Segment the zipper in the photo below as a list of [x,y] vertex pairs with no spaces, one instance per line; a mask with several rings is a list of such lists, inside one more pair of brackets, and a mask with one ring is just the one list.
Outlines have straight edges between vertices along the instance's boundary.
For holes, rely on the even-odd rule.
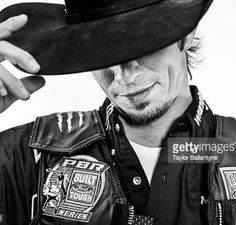
[[221,203],[219,202],[217,203],[218,209],[218,215],[217,213],[218,217],[218,223],[219,225],[223,225],[223,219],[222,221],[223,217],[223,213],[221,212],[223,212]]
[[132,225],[134,222],[134,215],[135,217],[134,210],[134,206],[129,205],[129,212],[128,221],[128,225]]

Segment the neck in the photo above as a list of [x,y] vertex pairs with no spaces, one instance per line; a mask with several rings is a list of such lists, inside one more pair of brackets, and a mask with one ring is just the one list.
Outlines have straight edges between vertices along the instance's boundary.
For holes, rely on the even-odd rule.
[[178,95],[169,109],[162,117],[155,121],[147,125],[143,126],[135,126],[128,124],[122,117],[121,119],[123,123],[128,139],[138,144],[149,147],[161,147],[164,139],[166,137],[169,130],[171,126],[176,119],[181,116],[191,103],[192,102],[192,98],[189,87],[185,93]]

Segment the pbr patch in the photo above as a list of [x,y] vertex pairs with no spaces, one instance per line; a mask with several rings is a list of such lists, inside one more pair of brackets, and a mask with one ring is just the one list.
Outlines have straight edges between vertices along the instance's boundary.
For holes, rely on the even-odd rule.
[[102,195],[106,180],[105,172],[109,167],[106,163],[100,162],[96,159],[92,157],[84,155],[80,155],[67,158],[63,158],[54,168],[47,169],[48,175],[43,188],[43,194],[45,198],[43,208],[43,213],[44,215],[56,217],[64,219],[77,221],[84,222],[89,222],[90,219],[93,213],[92,210]]
[[236,167],[222,167],[220,168],[219,168],[223,181],[226,193],[227,199],[236,199]]

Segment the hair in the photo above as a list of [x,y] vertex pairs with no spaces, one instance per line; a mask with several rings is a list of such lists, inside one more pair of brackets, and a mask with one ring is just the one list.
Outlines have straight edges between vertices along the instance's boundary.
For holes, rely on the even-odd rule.
[[[200,35],[195,35],[194,37],[192,46],[189,49],[185,50],[186,54],[187,70],[190,77],[190,80],[192,80],[192,69],[195,69],[197,65],[201,63],[203,60],[203,59],[200,55],[202,47],[202,37],[198,36]],[[181,41],[181,50],[185,49],[184,48],[185,40],[187,38],[183,38]]]

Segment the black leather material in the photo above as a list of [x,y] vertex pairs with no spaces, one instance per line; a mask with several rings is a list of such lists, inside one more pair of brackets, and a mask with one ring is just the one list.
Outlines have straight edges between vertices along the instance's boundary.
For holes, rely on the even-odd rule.
[[[223,155],[220,163],[213,163],[210,170],[210,174],[211,189],[213,195],[216,200],[223,200],[227,199],[221,173],[219,168],[228,167],[235,167],[236,169],[236,156],[235,151],[225,151]],[[220,144],[233,144],[236,140],[236,122],[235,118],[229,117],[224,117],[216,115],[217,124],[216,131],[216,141]]]
[[[234,151],[225,151],[222,158],[220,163],[214,163],[209,166],[209,189],[211,194],[209,200],[209,219],[212,225],[214,224],[235,225],[236,223],[236,196],[231,188],[236,188],[236,177],[233,175],[236,174],[236,155],[235,153],[236,147],[234,143],[236,143],[236,122],[235,118],[228,117],[224,117],[216,115],[217,126],[216,129],[216,139],[219,144],[234,144]],[[230,179],[227,180],[227,177],[230,176]]]
[[232,138],[236,138],[236,119],[232,117],[225,117],[217,115],[216,116],[217,123],[216,132],[216,136],[219,140],[223,140],[226,141]]
[[42,150],[58,153],[72,154],[97,141],[105,138],[105,132],[101,124],[99,116],[97,111],[89,111],[87,112],[75,112],[59,113],[37,118],[34,126],[30,142],[30,147],[35,148]]
[[216,201],[212,199],[210,199],[208,203],[209,205],[209,224],[212,225],[235,225],[236,223],[236,212],[235,208],[236,206],[235,200],[220,201]]

